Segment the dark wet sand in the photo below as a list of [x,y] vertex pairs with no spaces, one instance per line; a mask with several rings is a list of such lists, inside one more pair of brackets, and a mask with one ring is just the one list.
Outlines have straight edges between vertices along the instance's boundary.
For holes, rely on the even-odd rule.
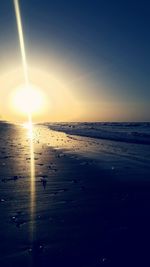
[[103,170],[97,165],[90,160],[66,154],[59,150],[56,150],[40,142],[40,138],[35,140],[34,144],[35,168],[35,189],[31,188],[30,165],[30,151],[29,140],[27,136],[27,130],[19,126],[7,125],[0,123],[0,241],[0,266],[6,267],[13,266],[17,267],[22,266],[53,266],[65,266],[69,267],[73,266],[84,267],[107,266],[149,266],[150,261],[149,257],[150,219],[150,183],[147,177],[142,177],[136,181],[128,171],[127,181],[118,179],[114,172],[107,170]]

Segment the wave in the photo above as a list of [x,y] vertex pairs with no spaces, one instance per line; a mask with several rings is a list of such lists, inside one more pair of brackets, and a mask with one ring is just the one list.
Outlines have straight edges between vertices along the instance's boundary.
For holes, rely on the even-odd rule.
[[127,123],[118,123],[114,122],[108,123],[97,123],[99,122],[94,123],[90,123],[84,122],[86,123],[46,123],[45,125],[52,130],[64,132],[64,133],[72,135],[84,136],[94,138],[95,138],[118,141],[132,143],[142,144],[146,144],[150,145],[150,124],[149,122],[139,123],[135,122]]

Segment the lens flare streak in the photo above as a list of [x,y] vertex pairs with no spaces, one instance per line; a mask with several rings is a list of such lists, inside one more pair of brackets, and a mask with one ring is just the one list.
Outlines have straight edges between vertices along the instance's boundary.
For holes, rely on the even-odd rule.
[[[34,153],[33,134],[33,128],[31,112],[30,110],[27,111],[28,119],[28,123],[29,127],[28,128],[30,147],[30,172],[31,180],[30,187],[31,197],[30,201],[31,213],[31,241],[33,238],[33,223],[34,219],[35,195],[35,172]],[[24,76],[25,84],[26,88],[29,88],[29,84],[28,69],[26,55],[24,38],[23,31],[21,15],[19,4],[19,0],[14,0],[14,4],[16,19],[18,31],[19,40],[20,44],[21,55],[22,59],[22,64]]]
[[28,70],[27,65],[27,61],[25,49],[25,45],[23,31],[21,16],[20,8],[19,6],[19,2],[18,0],[14,0],[14,5],[15,9],[16,19],[18,31],[20,45],[22,60],[24,75],[26,85],[30,84],[29,83]]
[[30,196],[30,203],[31,219],[31,240],[33,240],[34,224],[34,220],[35,204],[35,170],[34,153],[34,147],[33,138],[34,140],[33,131],[33,126],[31,117],[28,119],[30,119],[28,125],[28,135],[30,146],[30,173],[31,177],[30,188],[31,195]]

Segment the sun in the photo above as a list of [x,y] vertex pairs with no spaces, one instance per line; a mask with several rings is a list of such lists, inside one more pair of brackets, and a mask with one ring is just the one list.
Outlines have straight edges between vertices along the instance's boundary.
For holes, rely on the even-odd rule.
[[14,107],[17,111],[18,112],[24,114],[29,114],[33,115],[40,112],[44,106],[44,96],[41,90],[39,89],[35,86],[31,84],[29,85],[25,85],[21,86],[15,90],[15,91],[12,98],[12,102]]

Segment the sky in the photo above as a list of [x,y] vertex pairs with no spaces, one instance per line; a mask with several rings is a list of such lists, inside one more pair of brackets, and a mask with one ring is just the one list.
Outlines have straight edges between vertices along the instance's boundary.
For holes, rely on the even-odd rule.
[[[35,114],[35,121],[150,121],[150,115],[149,109],[150,89],[150,9],[150,5],[149,1],[136,1],[130,0],[123,1],[99,0],[20,0],[20,6],[21,10],[25,43],[30,80],[34,84],[44,92],[46,101],[42,112]],[[26,118],[12,107],[12,97],[13,91],[23,83],[23,78],[20,52],[14,8],[12,0],[0,0],[0,112],[0,118],[19,121]]]

